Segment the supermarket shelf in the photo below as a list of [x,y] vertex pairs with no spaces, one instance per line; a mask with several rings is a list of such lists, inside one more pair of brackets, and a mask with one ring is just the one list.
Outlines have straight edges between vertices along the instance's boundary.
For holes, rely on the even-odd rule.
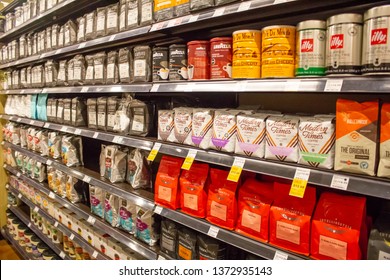
[[31,222],[27,214],[24,213],[21,209],[17,207],[11,206],[9,209],[25,224],[45,243],[58,255],[61,256],[65,256],[61,259],[70,260],[72,259],[65,252],[64,255],[62,249],[59,244],[54,244],[51,239],[50,239],[45,235],[33,224]]
[[42,93],[57,94],[98,93],[123,93],[127,92],[148,93],[182,93],[195,92],[220,93],[261,92],[273,92],[288,93],[321,92],[337,94],[342,93],[365,93],[388,94],[390,87],[390,77],[378,77],[358,76],[360,77],[316,78],[275,79],[241,80],[181,82],[151,83],[145,83],[122,85],[87,86],[69,87],[58,87],[38,89],[29,89],[5,90],[3,94],[37,94]]
[[32,260],[34,259],[32,255],[32,254],[27,253],[19,244],[19,243],[12,238],[11,235],[5,225],[1,230],[2,235],[11,243],[13,247],[17,252],[20,257],[25,260]]
[[35,120],[21,117],[6,115],[0,115],[0,119],[1,118],[5,120],[13,121],[19,123],[36,126],[37,127],[42,127],[44,126],[44,122],[39,120]]
[[98,0],[67,0],[60,3],[52,8],[37,16],[25,22],[19,26],[15,28],[10,31],[0,35],[0,40],[5,41],[10,41],[15,38],[21,35],[41,28],[50,24],[55,20],[56,21],[60,19],[66,18],[76,10],[82,9],[95,4],[104,1]]
[[36,212],[42,216],[49,222],[54,226],[58,228],[61,231],[68,236],[74,235],[74,241],[78,244],[92,256],[96,256],[96,259],[105,260],[109,259],[108,257],[97,251],[85,240],[81,237],[75,232],[69,229],[65,226],[60,223],[51,216],[46,212],[22,195],[23,196],[19,196],[20,192],[14,188],[10,186],[9,189],[14,195],[20,197],[21,200]]
[[289,260],[303,260],[308,259],[307,257],[294,254],[272,246],[243,236],[238,234],[233,231],[226,230],[213,225],[203,219],[195,218],[180,212],[181,211],[167,209],[160,206],[156,206],[155,212],[160,215],[204,234],[209,235],[217,239],[225,242],[239,248],[266,259],[274,259],[276,252],[287,255]]
[[[352,193],[361,194],[380,198],[390,200],[390,180],[382,178],[355,174],[324,169],[312,168],[308,166],[290,163],[283,163],[276,161],[261,159],[256,159],[242,156],[238,156],[211,150],[201,150],[194,147],[171,143],[162,143],[159,153],[185,158],[190,150],[197,150],[196,160],[203,162],[220,165],[220,166],[231,167],[236,158],[245,158],[245,164],[243,169],[249,171],[292,180],[294,178],[297,168],[304,168],[310,170],[310,174],[308,182],[309,184],[338,189],[338,187],[332,184],[333,178],[337,179],[348,180],[348,184],[343,190]],[[132,147],[137,147],[142,149],[146,146],[147,150],[151,150],[155,142],[159,142],[153,139],[125,137],[119,136],[115,138],[114,134],[110,134],[112,138],[102,137],[109,133],[93,131],[89,130],[89,134],[80,135],[88,137],[93,133],[94,138]],[[113,186],[111,184],[96,178],[93,182],[105,189]],[[58,125],[57,130],[75,134],[79,134],[77,129],[73,128],[64,130],[62,125]],[[17,121],[15,117],[5,116],[5,119]],[[45,123],[44,127],[48,128],[52,125],[54,130],[54,125]],[[28,119],[23,119],[24,123],[28,123]],[[75,174],[81,179],[82,174]],[[138,138],[139,142],[133,141]]]

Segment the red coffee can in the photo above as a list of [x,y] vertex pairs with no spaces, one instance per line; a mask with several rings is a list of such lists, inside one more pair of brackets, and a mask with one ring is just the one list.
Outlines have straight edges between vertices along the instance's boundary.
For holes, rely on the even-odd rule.
[[187,43],[188,53],[188,76],[189,80],[205,80],[210,79],[210,45],[209,41],[192,41]]
[[210,79],[231,79],[232,75],[232,37],[218,37],[210,40]]

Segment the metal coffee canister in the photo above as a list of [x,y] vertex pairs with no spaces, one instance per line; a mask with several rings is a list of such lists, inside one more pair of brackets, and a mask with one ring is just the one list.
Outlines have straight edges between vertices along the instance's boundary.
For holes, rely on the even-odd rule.
[[232,76],[232,37],[217,37],[219,38],[214,38],[210,40],[210,79],[230,79]]
[[187,43],[188,51],[188,80],[206,80],[210,79],[210,41],[191,41]]
[[362,74],[366,75],[381,74],[390,74],[390,47],[388,43],[388,36],[390,28],[390,5],[381,6],[375,7],[366,11],[364,15],[363,40],[362,55]]
[[174,81],[187,80],[188,78],[187,63],[188,65],[187,54],[187,46],[183,44],[175,44],[169,46],[169,79],[170,81]]
[[166,47],[154,47],[152,56],[153,62],[153,81],[167,81],[169,77],[169,69],[168,52],[168,48]]
[[234,32],[233,33],[233,52],[232,61],[233,65],[232,72],[232,77],[235,79],[256,79],[260,78],[261,74],[261,31],[257,30],[239,30]]
[[326,22],[321,20],[308,20],[300,22],[297,26],[296,41],[295,74],[297,76],[324,76],[326,71]]
[[295,40],[296,30],[295,26],[283,25],[278,25],[274,26],[269,26],[262,29],[262,61],[261,78],[289,78],[294,77],[295,63]]
[[326,75],[343,75],[360,74],[361,70],[361,58],[362,36],[362,15],[358,14],[338,14],[327,19],[327,35],[326,58],[326,64],[327,66]]

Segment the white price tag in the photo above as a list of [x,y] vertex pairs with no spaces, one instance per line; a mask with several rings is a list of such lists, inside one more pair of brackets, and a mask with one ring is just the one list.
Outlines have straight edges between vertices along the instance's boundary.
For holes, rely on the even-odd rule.
[[25,90],[21,90],[21,92],[19,93],[24,94],[25,92]]
[[44,128],[49,128],[50,126],[50,124],[49,123],[45,123],[44,126]]
[[300,80],[287,80],[285,84],[284,91],[293,92],[297,92],[299,90],[300,84]]
[[324,91],[327,92],[340,92],[342,88],[343,83],[343,79],[328,79],[326,83]]
[[76,48],[79,49],[84,48],[86,45],[85,41],[84,43],[78,44],[80,45]]
[[52,162],[49,158],[46,162],[46,164],[50,166],[52,163]]
[[212,17],[216,17],[221,16],[223,15],[225,11],[225,7],[221,7],[221,8],[216,9]]
[[3,141],[2,140],[1,145],[4,145],[6,143]]
[[159,86],[161,85],[157,84],[153,84],[152,88],[151,88],[150,92],[158,92]]
[[285,253],[278,251],[276,251],[274,256],[273,260],[286,260],[288,259],[288,255]]
[[274,5],[277,4],[284,3],[288,1],[291,1],[289,0],[275,0]]
[[57,220],[54,224],[54,228],[55,226],[57,228],[59,223],[58,222]]
[[74,134],[79,135],[81,134],[81,129],[76,129],[74,133]]
[[17,118],[16,122],[17,120],[17,122],[21,122],[21,118]]
[[179,25],[182,23],[183,18],[179,17],[180,18],[173,19],[169,21],[167,27],[171,27]]
[[62,53],[62,49],[58,49],[57,51],[56,49],[55,55],[61,54]]
[[236,82],[236,91],[241,92],[245,92],[246,90],[247,85],[247,81],[240,81]]
[[19,177],[21,176],[21,173],[19,172],[17,172],[16,176]]
[[52,192],[50,192],[49,195],[50,198],[55,199],[55,194]]
[[159,255],[157,259],[158,260],[166,260],[166,258],[161,255]]
[[98,255],[98,252],[95,250],[92,255],[92,257],[96,259]]
[[151,29],[150,30],[150,31],[154,31],[162,29],[164,25],[164,22],[159,22],[161,23],[153,24]]
[[46,89],[45,87],[42,91],[42,93],[47,93],[48,91],[47,87]]
[[244,1],[246,2],[242,2],[239,7],[237,11],[239,12],[243,11],[247,11],[250,7],[252,2],[250,1]]
[[73,233],[72,233],[69,238],[71,240],[73,240],[75,236],[74,235]]
[[67,127],[61,127],[60,131],[63,132],[67,132]]
[[99,134],[98,132],[95,132],[93,136],[94,139],[98,138]]
[[197,21],[199,17],[199,14],[195,14],[197,15],[191,15],[190,20],[189,18],[189,23]]
[[12,206],[9,204],[8,203],[7,208],[10,208]]
[[36,213],[38,213],[39,209],[36,205],[35,208],[32,210]]
[[154,210],[154,214],[155,213],[160,215],[163,209],[161,206],[156,206]]
[[89,216],[87,220],[87,222],[93,225],[95,224],[96,220],[94,217],[90,216]]
[[219,228],[218,228],[214,226],[210,226],[209,230],[207,234],[208,235],[214,238],[216,238],[219,232]]
[[22,194],[20,192],[18,195],[19,200],[20,199],[22,198]]
[[83,177],[83,181],[87,183],[90,183],[91,179],[92,178],[86,175]]
[[59,256],[63,259],[65,258],[65,254],[62,250]]
[[8,166],[5,164],[4,163],[3,168],[6,168]]
[[31,222],[29,222],[28,225],[29,229],[31,226]]
[[112,35],[112,37],[111,35],[108,41],[110,42],[114,40],[115,40],[116,35]]
[[81,92],[88,92],[89,88],[90,87],[82,87]]
[[114,86],[110,88],[110,92],[121,92],[122,91],[122,87],[120,86]]
[[6,89],[5,94],[9,94],[9,92],[11,91],[7,90]]
[[349,177],[338,175],[334,174],[332,179],[330,187],[333,188],[343,190],[347,190],[349,182]]
[[36,122],[34,120],[30,120],[29,124],[32,125]]
[[113,140],[114,143],[121,144],[123,141],[123,137],[119,136],[115,136]]

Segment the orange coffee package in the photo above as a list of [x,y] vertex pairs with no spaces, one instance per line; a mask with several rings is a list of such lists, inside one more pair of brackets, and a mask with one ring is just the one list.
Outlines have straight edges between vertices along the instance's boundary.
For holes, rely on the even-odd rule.
[[180,191],[181,189],[180,201],[181,209],[183,212],[195,217],[202,218],[206,218],[207,196],[207,181],[209,170],[209,165],[202,163],[193,163],[189,171],[183,169],[180,179]]
[[239,217],[237,223],[236,230],[237,232],[263,242],[268,242],[269,228],[269,213],[271,205],[273,201],[273,184],[268,182],[262,182],[251,178],[246,180],[244,184],[240,187],[238,197],[238,205]]
[[238,183],[232,182],[227,180],[228,174],[230,172],[226,171],[217,169],[210,169],[210,176],[211,182],[208,193],[207,210],[207,220],[212,223],[223,228],[230,230],[234,229],[237,218],[237,209],[236,190],[238,186]]
[[274,184],[274,202],[270,210],[270,238],[269,242],[272,244],[299,254],[309,255],[311,217],[313,213],[316,201],[316,189],[307,185],[303,198],[294,197],[289,195],[291,184],[287,184],[276,182]]
[[376,160],[378,136],[378,125],[379,105],[379,101],[373,101],[360,103],[352,100],[338,99],[336,106],[336,137],[335,170],[339,170],[354,173],[364,174],[374,176],[376,171]]
[[322,194],[316,208],[312,223],[311,252],[311,256],[316,259],[329,260],[357,260],[362,258],[362,251],[366,246],[362,247],[364,238],[367,241],[366,212],[366,198],[347,195],[341,195],[327,192]]
[[390,178],[390,103],[386,103],[382,105],[381,113],[380,136],[380,155],[378,171],[377,176]]
[[180,199],[179,178],[183,159],[164,155],[161,160],[156,178],[155,185],[155,203],[162,206],[172,209],[179,209]]

